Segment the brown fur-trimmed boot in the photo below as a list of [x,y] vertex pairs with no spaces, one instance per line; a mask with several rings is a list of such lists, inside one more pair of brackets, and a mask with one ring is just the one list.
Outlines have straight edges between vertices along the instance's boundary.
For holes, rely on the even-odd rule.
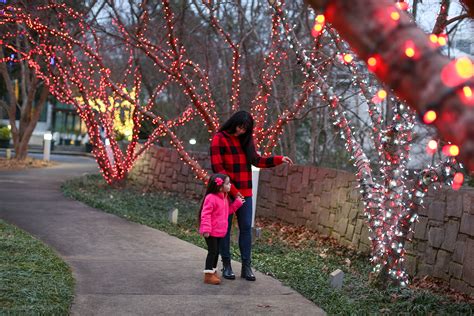
[[221,282],[220,278],[214,272],[214,270],[204,270],[204,283],[209,284],[215,285],[219,285]]

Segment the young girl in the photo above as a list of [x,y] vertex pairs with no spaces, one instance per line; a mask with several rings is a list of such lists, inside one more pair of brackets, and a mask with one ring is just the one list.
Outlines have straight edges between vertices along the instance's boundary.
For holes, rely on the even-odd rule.
[[227,233],[228,219],[229,214],[233,214],[236,210],[242,206],[245,200],[240,197],[231,202],[228,195],[231,186],[230,179],[227,175],[219,174],[215,174],[210,177],[208,184],[206,193],[199,213],[200,225],[199,231],[205,239],[208,247],[208,252],[205,264],[204,277],[204,283],[218,285],[221,281],[216,272],[219,252],[219,246],[222,239]]

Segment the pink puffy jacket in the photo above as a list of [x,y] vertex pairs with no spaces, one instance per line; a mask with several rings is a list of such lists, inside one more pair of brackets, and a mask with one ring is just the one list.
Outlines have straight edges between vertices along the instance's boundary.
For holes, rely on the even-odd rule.
[[238,210],[243,204],[240,199],[235,199],[232,204],[227,194],[220,192],[213,194],[208,194],[205,198],[201,214],[200,228],[199,230],[201,234],[208,233],[214,237],[223,237],[226,235],[228,226],[228,216]]

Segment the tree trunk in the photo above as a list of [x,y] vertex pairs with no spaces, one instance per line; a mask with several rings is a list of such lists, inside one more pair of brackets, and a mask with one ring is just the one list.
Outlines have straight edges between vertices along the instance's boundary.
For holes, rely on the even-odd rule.
[[288,151],[283,154],[289,156],[292,160],[296,161],[296,131],[297,127],[295,123],[295,121],[292,121],[287,124],[287,140],[288,138],[287,149]]
[[23,80],[26,84],[22,85],[23,95],[27,96],[26,100],[23,100],[23,104],[21,108],[21,115],[19,125],[18,146],[15,146],[15,159],[21,160],[26,158],[28,154],[28,145],[34,130],[36,126],[49,94],[48,87],[43,84],[43,85],[39,99],[35,101],[36,92],[37,92],[39,84],[38,79],[34,70],[30,70],[32,76],[31,80],[26,80],[26,76],[24,76]]
[[444,30],[447,24],[449,7],[450,7],[450,0],[444,0],[441,2],[440,9],[435,24],[433,28],[432,33],[437,35],[441,34]]
[[471,18],[474,18],[474,0],[463,0],[463,1],[467,7],[468,8],[468,12]]
[[415,0],[413,1],[412,10],[412,15],[414,20],[416,20],[417,16],[418,6],[418,4],[420,0]]
[[[18,106],[18,101],[13,84],[14,80],[10,75],[5,63],[0,63],[0,77],[4,80],[7,90],[9,102],[6,106],[10,124],[14,149],[15,149],[15,159],[22,160],[26,158],[28,153],[28,144],[32,134],[36,126],[49,94],[48,87],[43,85],[39,99],[35,101],[38,88],[41,84],[34,69],[29,69],[27,65],[22,62],[20,65],[20,80],[20,88],[22,105]],[[20,112],[19,126],[17,126],[16,119],[18,108]],[[2,49],[0,49],[0,59],[5,57]],[[20,46],[19,38],[15,43]]]
[[387,266],[384,266],[379,273],[370,273],[369,276],[369,283],[373,286],[380,289],[386,289],[387,287],[391,282],[387,269]]
[[28,154],[28,142],[26,142],[23,140],[17,145],[19,146],[15,146],[15,159],[19,160],[23,160],[27,158]]
[[310,163],[313,165],[317,164],[316,163],[316,149],[318,145],[317,142],[318,138],[318,127],[319,123],[317,119],[317,112],[313,111],[312,115],[311,113],[312,118],[311,122],[310,135],[309,155]]
[[[387,0],[357,0],[353,1],[335,0],[306,0],[318,13],[325,9],[327,19],[350,45],[360,58],[367,61],[371,57],[375,57],[377,61],[374,71],[381,81],[394,90],[398,97],[404,100],[421,115],[430,110],[435,110],[438,114],[438,118],[433,123],[443,138],[459,146],[460,150],[459,158],[466,166],[474,174],[474,105],[474,98],[464,94],[465,88],[474,90],[474,76],[461,76],[455,69],[454,62],[447,57],[438,52],[436,47],[431,43],[425,33],[413,23],[407,14],[401,13],[399,20],[394,20],[389,16],[394,9],[393,1]],[[407,44],[413,45],[415,52],[414,58],[408,58],[404,53]]]

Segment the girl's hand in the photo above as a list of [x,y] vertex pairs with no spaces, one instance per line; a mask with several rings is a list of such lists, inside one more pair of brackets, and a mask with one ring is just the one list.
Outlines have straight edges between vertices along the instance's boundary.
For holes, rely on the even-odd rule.
[[283,162],[289,164],[289,165],[293,165],[293,161],[289,158],[290,157],[284,156],[282,160]]
[[244,204],[246,202],[244,197],[242,196],[237,197],[241,200],[242,204]]
[[205,232],[204,234],[203,232],[203,237],[206,238],[207,238],[211,235],[207,232]]

